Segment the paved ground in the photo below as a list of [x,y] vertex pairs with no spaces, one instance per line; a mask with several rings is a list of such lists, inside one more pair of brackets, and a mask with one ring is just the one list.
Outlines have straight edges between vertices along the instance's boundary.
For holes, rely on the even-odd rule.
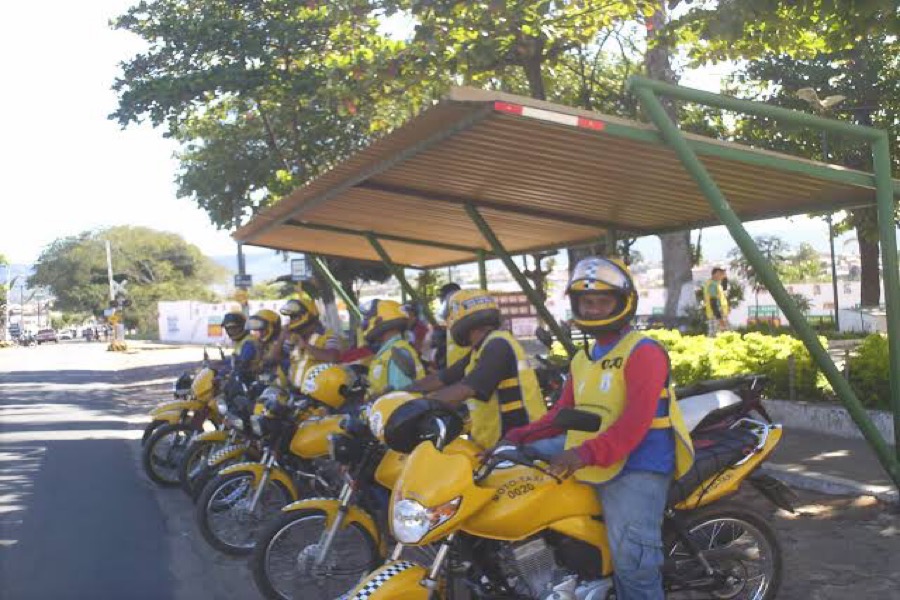
[[[103,345],[80,343],[0,350],[0,597],[20,599],[115,598],[233,599],[258,598],[243,561],[227,559],[208,548],[194,527],[190,501],[178,490],[159,490],[142,475],[139,459],[139,438],[148,407],[168,396],[172,380],[182,370],[199,362],[199,348],[144,349],[131,354],[107,353]],[[784,584],[779,598],[824,600],[857,599],[900,599],[900,514],[871,498],[838,498],[803,492],[797,516],[775,511],[750,490],[737,499],[769,514],[777,529],[785,555]],[[835,464],[823,456],[818,467],[829,469]]]

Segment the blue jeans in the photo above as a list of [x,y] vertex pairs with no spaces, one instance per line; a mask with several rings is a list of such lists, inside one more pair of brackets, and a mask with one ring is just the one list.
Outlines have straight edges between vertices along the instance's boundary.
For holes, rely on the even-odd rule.
[[[647,471],[626,471],[612,480],[594,486],[603,508],[603,515],[611,549],[617,600],[664,600],[661,570],[664,560],[662,546],[662,522],[671,476]],[[549,456],[562,452],[564,448],[565,434],[527,444],[532,448]]]

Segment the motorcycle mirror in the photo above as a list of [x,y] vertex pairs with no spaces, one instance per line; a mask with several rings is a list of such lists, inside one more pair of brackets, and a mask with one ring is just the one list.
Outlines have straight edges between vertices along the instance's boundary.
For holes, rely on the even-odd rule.
[[209,359],[208,350],[206,346],[204,346],[203,351],[203,359],[205,362],[209,361]]
[[556,415],[553,421],[553,425],[558,428],[566,430],[572,430],[590,432],[595,432],[599,430],[602,423],[602,418],[597,414],[577,409],[563,408]]
[[226,357],[225,358],[225,353],[223,348],[221,345],[217,345],[220,355],[220,359],[224,361]]
[[552,347],[553,341],[553,336],[549,331],[544,328],[539,326],[535,330],[535,335],[540,342],[548,348],[548,349]]

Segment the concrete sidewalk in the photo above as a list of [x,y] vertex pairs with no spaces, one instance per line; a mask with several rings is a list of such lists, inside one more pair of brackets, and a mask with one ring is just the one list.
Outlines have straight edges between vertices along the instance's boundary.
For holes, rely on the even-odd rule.
[[898,493],[873,451],[864,440],[850,439],[813,431],[786,426],[781,442],[763,468],[772,475],[794,487],[827,494],[857,496],[873,496],[884,502],[899,503]]

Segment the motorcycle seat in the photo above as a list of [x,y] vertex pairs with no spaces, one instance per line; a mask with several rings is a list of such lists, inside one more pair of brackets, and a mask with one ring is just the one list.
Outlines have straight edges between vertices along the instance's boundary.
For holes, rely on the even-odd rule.
[[693,432],[698,425],[709,417],[716,418],[715,414],[723,416],[729,411],[729,407],[738,407],[741,403],[741,397],[729,390],[719,390],[687,397],[680,400],[678,405],[681,411],[687,430]]
[[681,478],[673,482],[670,488],[666,504],[671,507],[678,504],[688,497],[710,477],[726,469],[746,456],[756,446],[758,439],[752,432],[740,428],[731,428],[723,431],[713,432],[704,435],[702,439],[695,440],[695,458],[692,468]]

